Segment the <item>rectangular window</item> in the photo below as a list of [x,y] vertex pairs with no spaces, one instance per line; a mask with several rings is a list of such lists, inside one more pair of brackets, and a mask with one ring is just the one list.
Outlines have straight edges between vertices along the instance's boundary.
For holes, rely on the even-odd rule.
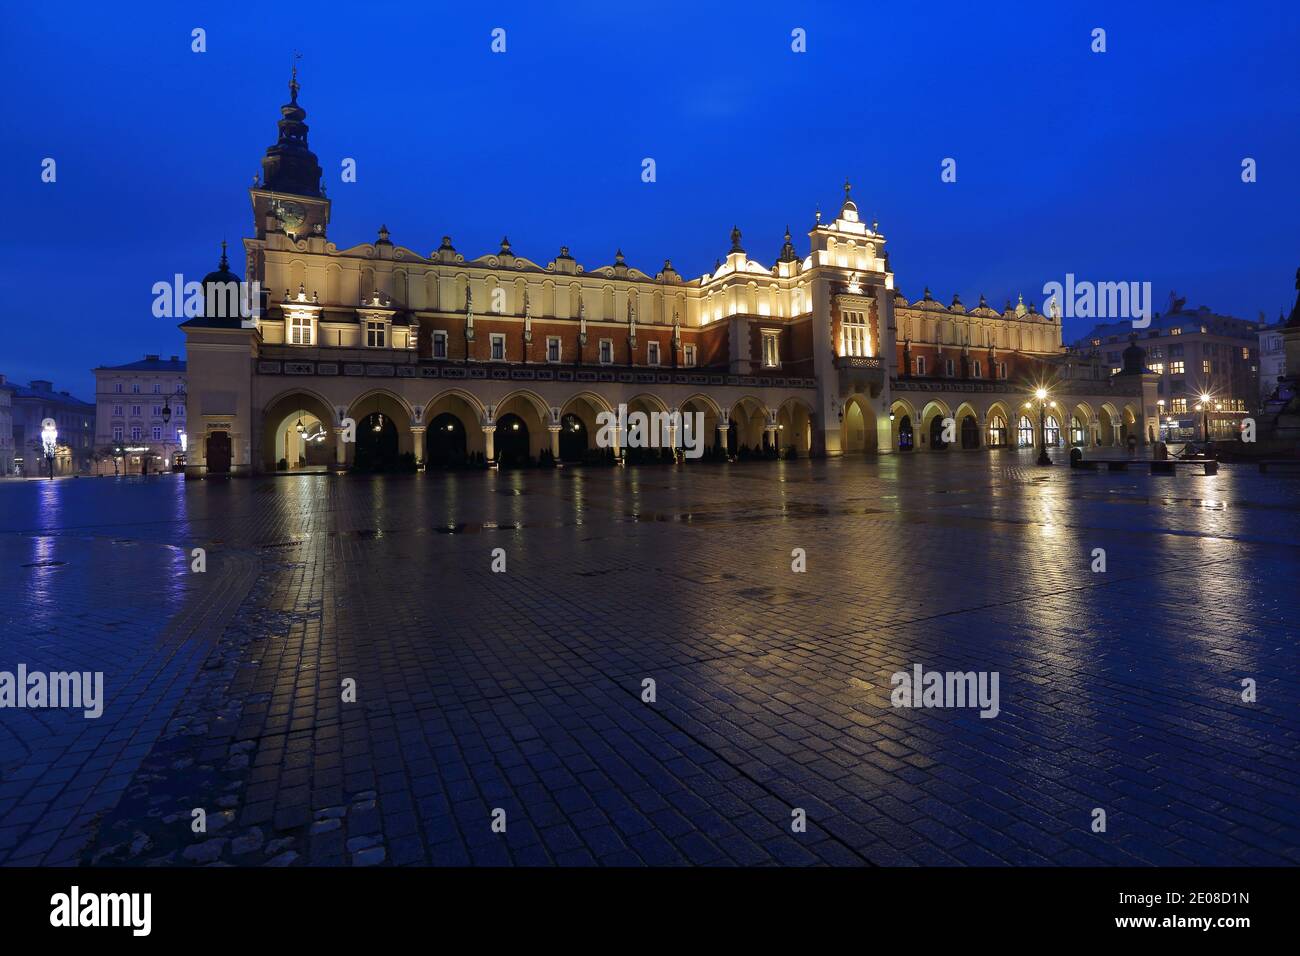
[[1185,362],[1181,360],[1169,362],[1169,368],[1170,374],[1181,375],[1185,373]]
[[915,360],[916,370],[915,374],[919,376],[924,376],[926,373],[926,362],[924,356],[917,356]]
[[112,408],[112,414],[115,416],[123,416],[123,405],[113,405]]
[[367,347],[376,348],[382,348],[386,347],[386,332],[385,323],[381,321],[367,321],[366,326],[366,343]]
[[123,426],[114,426],[112,430],[113,434],[113,441],[116,443],[120,443],[123,439]]
[[1187,412],[1187,398],[1174,398],[1171,403],[1171,412],[1177,414],[1183,414]]
[[1165,368],[1163,363],[1149,363],[1149,369],[1156,374],[1164,374]]
[[1209,374],[1211,371],[1211,360],[1202,360],[1202,374]]
[[114,382],[114,392],[120,395],[123,391],[123,386],[121,382]]
[[611,339],[601,339],[599,345],[599,363],[607,365],[613,363],[613,344]]
[[432,357],[436,359],[446,359],[448,354],[447,349],[448,337],[446,332],[441,330],[437,330],[432,333]]
[[551,363],[557,363],[561,361],[561,340],[559,336],[547,336],[547,361]]
[[844,313],[841,325],[841,355],[854,357],[871,355],[865,316],[862,312],[849,311]]
[[136,425],[131,427],[131,437],[133,441],[137,441],[141,440],[142,430],[140,426]]
[[153,383],[153,394],[161,394],[161,383]]
[[162,426],[153,426],[152,430],[153,440],[156,441],[160,441],[162,438]]
[[493,333],[491,336],[491,360],[496,361],[504,361],[506,358],[506,342],[504,333]]
[[140,394],[140,385],[137,381],[132,384],[132,394]]
[[1182,335],[1182,327],[1174,327],[1169,330],[1169,335]]
[[953,377],[954,373],[954,361],[951,359],[947,359],[945,363],[945,374],[949,377]]
[[687,367],[695,367],[697,363],[697,346],[689,344],[684,346],[684,365]]
[[131,408],[131,416],[140,416],[142,413],[142,406],[138,405],[132,405]]
[[647,364],[651,366],[658,366],[660,363],[660,347],[658,342],[652,342],[647,343]]
[[768,368],[778,368],[780,364],[779,347],[779,331],[770,331],[764,330],[762,336],[762,366]]
[[290,343],[296,345],[312,345],[312,321],[309,315],[295,315],[290,317]]

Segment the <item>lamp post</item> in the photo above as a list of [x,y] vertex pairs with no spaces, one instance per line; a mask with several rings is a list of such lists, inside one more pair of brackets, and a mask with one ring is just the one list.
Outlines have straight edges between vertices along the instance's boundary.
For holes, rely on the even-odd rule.
[[[1041,466],[1049,466],[1053,464],[1047,449],[1045,424],[1046,412],[1049,402],[1049,396],[1046,388],[1038,387],[1034,393],[1039,406],[1039,420],[1040,452],[1036,463]],[[1055,408],[1055,401],[1050,404]]]
[[1211,398],[1209,394],[1203,392],[1200,396],[1200,402],[1198,406],[1203,412],[1203,439],[1207,447],[1206,451],[1208,455],[1208,447],[1210,439],[1208,415]]
[[42,421],[41,437],[43,453],[47,461],[50,481],[54,476],[54,461],[57,449],[57,426],[54,418],[47,418]]

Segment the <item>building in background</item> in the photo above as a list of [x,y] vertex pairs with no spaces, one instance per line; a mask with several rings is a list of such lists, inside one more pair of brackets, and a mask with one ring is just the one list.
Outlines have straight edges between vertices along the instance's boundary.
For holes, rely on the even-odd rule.
[[[701,415],[704,444],[716,453],[839,456],[846,453],[939,452],[1074,444],[1091,448],[1145,446],[1157,431],[1155,376],[1145,373],[1141,347],[1130,346],[1117,374],[1063,347],[1060,315],[1027,305],[943,304],[927,292],[911,301],[897,288],[883,232],[860,214],[847,182],[838,214],[811,214],[803,251],[789,230],[769,243],[775,259],[765,262],[745,251],[740,228],[731,228],[729,251],[705,275],[683,276],[667,260],[653,273],[636,269],[617,251],[610,262],[585,267],[564,247],[549,259],[529,260],[503,238],[498,249],[466,256],[445,235],[437,246],[400,245],[382,225],[373,240],[348,245],[328,235],[333,201],[325,196],[295,77],[279,121],[279,138],[262,159],[262,175],[249,190],[253,233],[243,240],[243,281],[226,259],[204,279],[205,314],[185,321],[191,440],[186,471],[195,477],[316,468],[408,467],[462,461],[582,460],[612,449],[597,448],[600,417],[623,407],[631,413]],[[1039,388],[1047,391],[1037,412],[1026,405]]]
[[11,391],[6,387],[6,377],[0,373],[0,477],[12,475],[14,470],[14,452],[12,422],[12,398]]
[[9,392],[12,415],[13,457],[13,473],[34,477],[43,473],[46,467],[42,446],[42,422],[48,417],[55,421],[58,433],[54,469],[55,475],[88,474],[92,469],[95,406],[74,397],[67,391],[55,391],[52,382],[47,380],[32,380],[27,387],[8,382],[0,387]]
[[1283,315],[1276,324],[1262,327],[1258,333],[1259,375],[1259,395],[1260,407],[1276,391],[1280,379],[1286,375],[1286,368],[1284,342],[1282,332],[1287,322]]
[[1229,439],[1238,435],[1240,419],[1258,408],[1260,391],[1260,322],[1214,313],[1203,305],[1193,310],[1184,309],[1184,300],[1171,298],[1171,311],[1155,314],[1148,328],[1135,330],[1130,321],[1100,325],[1073,346],[1078,353],[1095,355],[1116,375],[1122,367],[1124,349],[1134,331],[1146,353],[1147,368],[1157,376],[1156,390],[1162,440],[1176,442],[1201,440],[1203,428],[1203,396],[1209,396],[1210,438]]
[[101,366],[92,370],[96,380],[96,429],[95,433],[96,473],[101,475],[155,473],[169,470],[176,464],[183,465],[187,442],[186,363],[176,355],[166,359],[151,353],[138,361],[116,366]]

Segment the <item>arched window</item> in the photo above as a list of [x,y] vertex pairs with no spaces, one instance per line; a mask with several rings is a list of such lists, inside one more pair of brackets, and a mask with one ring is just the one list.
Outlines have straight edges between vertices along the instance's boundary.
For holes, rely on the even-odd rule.
[[1026,416],[1022,415],[1019,420],[1018,429],[1018,446],[1022,448],[1034,446],[1034,441],[1035,429],[1030,419]]
[[1050,446],[1058,446],[1060,443],[1060,428],[1058,420],[1053,416],[1046,417],[1045,428],[1046,444]]
[[1073,416],[1071,424],[1071,444],[1081,446],[1086,444],[1086,431],[1081,420],[1077,416]]
[[987,443],[989,447],[1006,447],[1008,440],[1007,422],[1003,416],[994,414],[990,419],[988,426],[988,438]]

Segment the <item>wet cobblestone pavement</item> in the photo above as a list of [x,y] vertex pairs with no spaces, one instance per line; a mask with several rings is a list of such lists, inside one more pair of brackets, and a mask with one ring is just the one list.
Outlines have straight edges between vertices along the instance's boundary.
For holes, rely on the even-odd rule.
[[[1300,597],[1300,481],[1226,466],[1216,477],[1035,469],[1030,457],[1011,452],[809,462],[454,474],[390,478],[306,476],[211,483],[164,478],[0,482],[0,595],[4,626],[0,670],[104,670],[107,705],[98,721],[68,711],[0,709],[0,860],[9,864],[342,865],[443,864],[1259,864],[1300,862],[1296,613]],[[1001,710],[891,708],[891,674],[912,669],[998,672]],[[192,547],[207,548],[207,573],[189,572]],[[806,550],[807,573],[791,572],[793,548]],[[205,810],[207,833],[191,832],[192,810]],[[1093,548],[1106,549],[1107,571],[1092,572]],[[806,811],[807,832],[791,832],[793,809]],[[505,549],[506,572],[492,572],[492,549]],[[1257,682],[1257,701],[1242,701],[1243,679]],[[1094,808],[1106,810],[1106,832],[1093,832]],[[355,680],[356,703],[342,701],[343,681]],[[506,833],[492,831],[495,809],[505,811]],[[644,679],[655,680],[655,702],[642,701]]]

